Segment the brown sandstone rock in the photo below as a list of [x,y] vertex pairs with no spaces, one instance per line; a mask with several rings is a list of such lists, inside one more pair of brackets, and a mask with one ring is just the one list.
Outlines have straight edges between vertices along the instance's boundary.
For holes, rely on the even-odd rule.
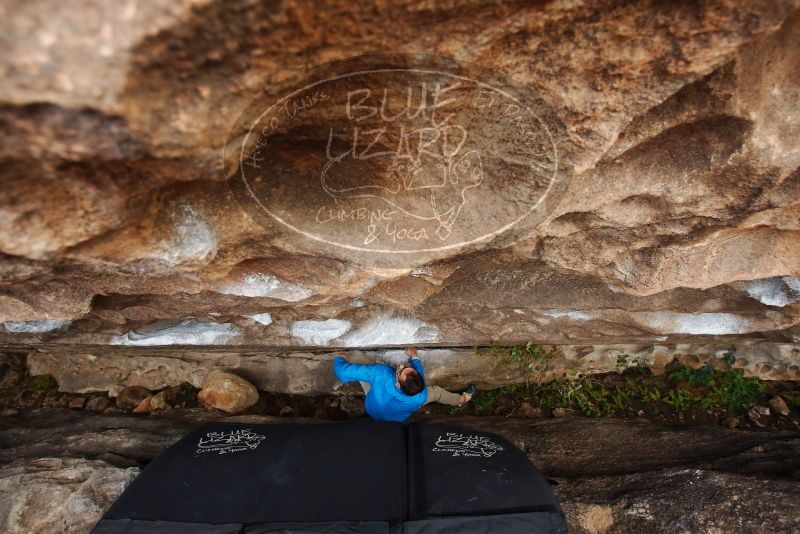
[[40,458],[14,462],[0,467],[0,531],[10,534],[26,534],[34,532],[89,532],[105,511],[139,473],[137,468],[120,469],[101,461],[76,458]]
[[85,404],[85,409],[93,412],[100,413],[104,411],[108,407],[110,403],[107,397],[98,396],[94,396],[89,399]]
[[[606,342],[667,336],[770,333],[793,343],[791,327],[800,324],[798,308],[800,164],[800,97],[795,89],[800,62],[794,46],[800,33],[800,3],[794,0],[684,2],[672,5],[642,1],[504,3],[476,6],[462,0],[446,6],[401,2],[379,7],[328,0],[314,6],[156,1],[129,11],[86,0],[65,6],[50,0],[3,13],[0,96],[0,189],[0,343],[158,344],[298,345],[303,339],[292,334],[296,321],[337,319],[348,322],[352,337],[331,338],[319,344],[374,339],[383,344],[429,341],[463,344],[537,340]],[[493,70],[534,96],[562,124],[568,168],[558,202],[542,204],[541,221],[513,238],[501,236],[396,269],[359,264],[350,248],[324,254],[296,235],[255,223],[240,207],[220,166],[221,149],[239,114],[259,91],[308,67],[370,50],[425,50]],[[317,147],[305,123],[300,130],[282,132],[280,198],[287,213],[316,214],[323,202],[313,192],[321,177],[306,173]],[[496,204],[513,208],[519,196],[498,186],[468,199],[461,214],[490,225]],[[163,387],[156,374],[188,374],[175,359],[141,372],[138,383],[151,389]],[[483,131],[475,145],[486,153],[513,142],[512,136]],[[346,23],[320,31],[322,13],[342,13]],[[349,218],[341,226],[342,236],[362,236],[363,226]],[[375,167],[350,175],[353,180],[374,180],[386,170]],[[502,175],[510,180],[513,157],[506,157]],[[270,313],[269,325],[249,319]],[[317,124],[332,119],[320,108]],[[196,320],[205,333],[182,322]]]
[[198,396],[198,400],[205,405],[231,413],[239,412],[255,404],[259,398],[258,390],[244,378],[219,370],[213,370],[208,375]]
[[[523,402],[520,406],[519,410],[519,414],[523,417],[536,418],[540,418],[547,417],[551,415],[549,409],[538,406],[533,406],[528,402]],[[555,415],[555,410],[552,414]]]
[[[91,355],[73,352],[67,347],[51,348],[47,351],[38,351],[28,356],[28,365],[35,374],[53,375],[62,391],[78,393],[101,390],[117,392],[127,385],[139,385],[143,376],[151,380],[152,389],[168,388],[168,385],[185,381],[202,385],[205,376],[222,363],[232,372],[244,374],[258,390],[310,395],[331,393],[335,385],[335,378],[329,368],[338,351],[317,352],[282,350],[242,355],[227,349],[223,352],[169,347],[110,347]],[[617,361],[620,354],[628,354],[630,362],[637,361],[646,366],[655,361],[654,375],[674,363],[683,364],[688,356],[702,355],[705,361],[716,365],[728,357],[732,345],[730,340],[707,340],[693,343],[675,343],[575,344],[561,345],[540,379],[547,381],[571,375],[574,370],[586,374],[618,371]],[[503,363],[503,356],[491,356],[491,349],[433,349],[419,349],[427,378],[447,388],[460,388],[469,382],[488,389],[523,381],[525,377],[519,366]],[[767,380],[796,380],[800,373],[792,362],[800,360],[800,348],[796,344],[749,340],[736,343],[736,353],[741,361],[734,364],[747,375]],[[369,351],[368,356],[376,361],[397,356],[398,351]]]
[[162,391],[162,392],[157,393],[151,397],[150,407],[152,412],[161,411],[170,408],[170,406],[167,402],[167,396],[166,392]]
[[116,398],[116,402],[117,406],[123,409],[133,409],[140,405],[143,400],[150,396],[150,391],[144,387],[135,385],[126,387],[119,391]]
[[148,396],[141,401],[133,410],[133,413],[150,413],[152,410],[152,396]]
[[764,419],[770,415],[770,411],[768,407],[756,405],[749,409],[747,414],[749,419],[757,426],[762,428],[766,426]]
[[790,411],[788,406],[782,397],[778,396],[773,396],[768,402],[770,408],[776,413],[785,416],[789,415]]
[[[620,352],[642,359],[658,375],[674,364],[742,369],[746,375],[773,380],[800,380],[800,53],[800,0],[766,0],[535,2],[355,2],[323,0],[317,3],[160,0],[119,7],[100,0],[43,0],[0,7],[0,345],[25,355],[30,373],[55,375],[61,392],[110,392],[120,408],[149,414],[179,403],[173,384],[204,385],[198,400],[225,411],[238,412],[258,401],[258,389],[298,394],[329,393],[334,383],[329,364],[335,347],[433,343],[460,347],[421,351],[428,377],[444,386],[494,387],[526,379],[520,369],[469,348],[495,344],[560,343],[542,379],[614,370]],[[252,217],[231,185],[226,140],[243,138],[237,117],[260,91],[279,82],[296,89],[310,67],[365,52],[403,49],[452,57],[452,67],[471,73],[485,68],[532,104],[555,139],[561,163],[558,183],[527,220],[463,248],[448,248],[395,264],[370,263],[352,248],[326,248],[307,235]],[[748,465],[759,461],[695,436],[636,442],[646,432],[589,423],[570,434],[535,437],[531,455],[547,450],[550,470],[584,478],[561,487],[573,531],[587,531],[755,530],[774,523],[797,529],[796,517],[782,517],[797,490],[765,465],[754,480],[724,458]],[[342,199],[319,187],[327,128],[348,122],[321,104],[291,122],[269,145],[277,211],[313,227],[322,213],[350,245],[363,245],[369,227],[357,212],[366,206],[419,208],[411,192],[397,202]],[[519,180],[520,154],[536,143],[502,124],[502,114],[475,113],[463,104],[455,110],[487,170],[484,181],[463,194],[455,234],[490,225],[531,203],[522,184],[544,179]],[[145,462],[162,436],[126,430],[124,424],[114,436],[72,434],[60,451],[80,450],[118,462]],[[385,186],[400,169],[374,162],[341,172],[344,187]],[[690,454],[670,457],[683,438],[698,450],[719,451],[719,464],[707,465]],[[2,365],[0,386],[15,387],[24,375],[24,367]],[[48,509],[43,530],[71,529],[74,524]],[[571,416],[543,424],[535,407],[522,406],[528,425],[571,424]],[[763,425],[767,415],[754,409],[749,419],[729,418],[729,427]],[[114,412],[103,397],[93,397],[84,407],[93,412]],[[772,417],[789,411],[775,398],[768,404]],[[385,233],[380,246],[400,247],[402,239]],[[364,407],[348,400],[340,408],[356,416]],[[8,531],[38,529],[25,518]],[[608,428],[627,438],[607,443]],[[67,494],[45,493],[43,498],[63,502]],[[136,424],[159,425],[156,418],[136,418]],[[68,399],[47,398],[46,405],[66,405]],[[253,383],[218,371],[215,367],[239,373]],[[326,350],[293,349],[300,345],[328,346]]]
[[75,398],[70,400],[69,403],[69,408],[74,409],[83,409],[86,404],[86,399],[83,397],[77,397]]

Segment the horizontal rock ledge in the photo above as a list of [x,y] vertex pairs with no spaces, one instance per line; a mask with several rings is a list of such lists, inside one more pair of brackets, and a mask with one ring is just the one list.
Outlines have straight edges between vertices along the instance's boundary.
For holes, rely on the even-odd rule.
[[[222,350],[218,347],[75,347],[50,345],[27,353],[27,364],[31,375],[53,374],[62,392],[79,393],[106,391],[113,397],[124,387],[137,385],[153,390],[185,382],[199,388],[212,368],[231,371],[253,383],[259,390],[283,393],[311,395],[330,394],[335,384],[330,362],[342,351],[278,349],[242,351]],[[650,367],[655,375],[661,373],[673,362],[698,367],[709,363],[718,369],[741,368],[746,375],[768,380],[800,380],[800,345],[759,340],[740,340],[734,344],[721,340],[696,340],[669,344],[638,343],[567,345],[556,345],[556,353],[539,379],[546,381],[561,377],[619,371],[618,358],[626,354],[627,366],[638,365]],[[508,362],[501,347],[450,348],[430,347],[418,350],[429,381],[444,387],[457,388],[473,382],[481,388],[493,388],[523,381],[525,377],[520,367]],[[377,362],[394,362],[405,359],[403,351],[395,347],[362,351]]]

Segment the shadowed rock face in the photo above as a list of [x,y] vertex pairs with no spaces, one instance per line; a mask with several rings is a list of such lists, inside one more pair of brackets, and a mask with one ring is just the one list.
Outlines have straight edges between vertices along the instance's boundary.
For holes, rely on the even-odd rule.
[[[410,343],[472,344],[534,340],[607,342],[692,335],[754,335],[797,343],[800,300],[800,1],[788,0],[689,2],[563,2],[451,3],[249,2],[154,2],[113,7],[99,0],[67,4],[51,1],[0,8],[0,190],[0,342],[7,344],[48,342],[117,345],[380,345]],[[492,72],[525,96],[552,132],[564,165],[557,170],[559,189],[525,226],[468,247],[410,257],[403,265],[369,264],[346,248],[323,248],[278,224],[262,224],[238,203],[223,156],[225,142],[241,143],[245,131],[236,120],[255,98],[278,98],[264,89],[284,80],[305,80],[302,69],[366,52],[397,51],[436,53],[463,73]],[[343,159],[326,169],[322,193],[318,178],[329,127],[351,125],[333,106],[334,97],[277,136],[262,177],[269,195],[280,194],[282,214],[323,214],[339,221],[330,239],[361,239],[365,226],[353,210],[390,206],[434,223],[427,236],[445,243],[479,221],[500,227],[510,213],[523,213],[544,189],[519,172],[528,147],[509,126],[460,102],[447,105],[471,137],[461,154],[403,168],[397,161]],[[443,178],[448,188],[432,197],[415,186]],[[373,205],[355,198],[367,188]],[[347,136],[334,139],[335,147],[349,146]],[[298,224],[314,224],[313,216],[298,216]],[[400,138],[387,133],[387,146]]]

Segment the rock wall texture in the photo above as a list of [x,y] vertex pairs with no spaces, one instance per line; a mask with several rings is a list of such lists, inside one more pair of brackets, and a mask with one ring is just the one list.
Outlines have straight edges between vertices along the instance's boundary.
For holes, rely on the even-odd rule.
[[[492,341],[663,340],[672,336],[737,334],[796,344],[800,328],[800,1],[786,0],[476,2],[391,2],[204,0],[125,2],[43,0],[0,4],[0,342],[6,344],[197,345],[352,346],[430,343],[473,345]],[[266,88],[314,65],[364,53],[394,51],[434,53],[501,74],[551,112],[567,165],[559,176],[559,191],[524,232],[396,266],[368,265],[343,249],[327,253],[288,231],[260,224],[242,208],[230,186],[223,150],[241,112]],[[311,184],[303,178],[320,139],[300,127],[282,132],[269,167],[283,196],[314,208]],[[496,202],[514,203],[514,195],[501,188],[463,197],[465,216],[501,217]],[[491,128],[473,147],[485,154],[515,142]],[[364,225],[344,211],[330,211],[342,235],[360,235]],[[373,178],[387,169],[353,167],[338,178]],[[511,171],[488,178],[514,185]],[[337,199],[337,206],[355,209],[352,199]]]
[[9,533],[89,532],[106,510],[139,473],[137,468],[118,468],[101,461],[76,458],[62,458],[50,457],[16,462],[0,467],[0,525],[3,531]]
[[[337,383],[330,366],[337,353],[326,351],[241,351],[222,347],[211,349],[161,347],[145,350],[138,347],[77,347],[49,346],[27,353],[27,366],[32,375],[53,375],[63,392],[82,393],[106,391],[113,397],[126,386],[142,386],[154,390],[186,382],[200,388],[214,369],[225,368],[246,379],[263,391],[310,395],[331,394]],[[536,373],[536,379],[544,382],[558,378],[621,371],[618,358],[624,354],[629,366],[637,365],[649,367],[654,374],[662,374],[673,362],[698,368],[708,364],[719,370],[742,369],[745,375],[768,380],[800,380],[800,348],[796,344],[759,341],[744,341],[734,344],[716,341],[659,345],[637,344],[594,345],[561,345],[551,360]],[[489,350],[435,348],[418,350],[424,365],[426,379],[439,386],[454,389],[473,383],[482,389],[523,382],[526,378],[523,365],[509,362],[506,354],[494,354]],[[374,350],[364,353],[377,363],[397,364],[407,358],[403,350]]]

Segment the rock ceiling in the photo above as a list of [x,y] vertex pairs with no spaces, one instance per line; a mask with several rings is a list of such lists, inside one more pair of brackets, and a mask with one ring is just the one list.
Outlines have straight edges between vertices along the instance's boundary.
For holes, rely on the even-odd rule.
[[[645,2],[345,2],[159,1],[114,7],[99,0],[66,3],[47,1],[0,7],[0,223],[0,341],[19,343],[344,345],[423,343],[465,344],[536,339],[556,341],[763,333],[796,342],[800,312],[800,1]],[[330,159],[323,181],[328,196],[321,201],[319,175],[328,133],[333,147],[345,154],[355,125],[361,133],[379,128],[376,119],[343,114],[379,108],[379,99],[346,108],[341,86],[330,85],[326,101],[269,140],[260,178],[274,209],[311,234],[333,219],[337,227],[324,239],[347,243],[362,242],[371,214],[391,208],[420,220],[415,233],[443,245],[475,238],[477,227],[500,228],[536,203],[536,213],[513,231],[430,254],[408,254],[401,263],[374,261],[374,255],[340,247],[323,247],[286,226],[260,220],[238,196],[225,146],[244,146],[240,118],[256,102],[354,56],[395,51],[434,53],[450,70],[507,88],[534,109],[561,154],[554,176],[526,174],[529,157],[553,164],[542,135],[521,140],[511,119],[467,105],[484,97],[478,85],[462,84],[443,108],[454,118],[443,135],[469,132],[470,137],[446,163],[355,158]],[[364,78],[376,97],[411,80]],[[438,177],[449,186],[431,194],[411,186]],[[381,143],[394,146],[404,139],[397,122]],[[417,157],[427,129],[409,119],[402,132],[417,128]],[[552,177],[559,187],[543,204],[537,204]],[[438,138],[444,155],[450,141]],[[382,192],[365,200],[360,192]]]

